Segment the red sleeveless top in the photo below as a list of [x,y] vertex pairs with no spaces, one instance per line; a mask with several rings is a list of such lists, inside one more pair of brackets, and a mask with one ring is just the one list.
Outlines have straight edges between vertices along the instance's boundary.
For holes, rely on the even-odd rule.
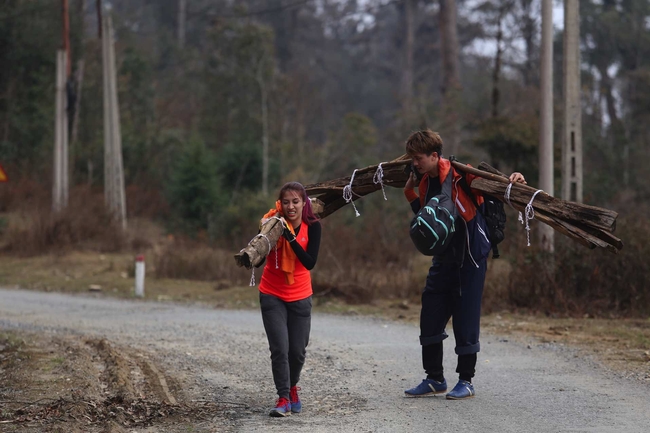
[[[306,269],[297,257],[295,259],[294,280],[294,284],[288,284],[285,273],[281,269],[280,262],[282,258],[282,242],[278,242],[277,247],[273,249],[267,257],[259,287],[259,291],[262,293],[275,296],[286,302],[292,302],[304,299],[313,294],[310,271]],[[306,251],[309,242],[308,229],[307,225],[303,221],[296,236],[296,241]],[[276,269],[276,257],[278,265]]]

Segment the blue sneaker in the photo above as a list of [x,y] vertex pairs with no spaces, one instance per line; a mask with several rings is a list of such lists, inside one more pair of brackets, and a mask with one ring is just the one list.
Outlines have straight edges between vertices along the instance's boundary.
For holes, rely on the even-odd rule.
[[405,390],[405,397],[421,397],[434,395],[443,393],[447,391],[447,385],[446,380],[439,382],[429,379],[424,379],[419,385],[411,389]]
[[294,386],[290,388],[290,396],[291,412],[294,413],[300,413],[301,411],[301,402],[299,397],[298,392],[302,388],[295,386]]
[[455,387],[446,395],[446,399],[455,400],[465,399],[469,398],[473,398],[475,395],[475,391],[473,386],[470,382],[463,380],[459,380]]
[[291,403],[287,398],[281,397],[277,400],[275,408],[272,409],[269,414],[272,417],[283,417],[291,415]]

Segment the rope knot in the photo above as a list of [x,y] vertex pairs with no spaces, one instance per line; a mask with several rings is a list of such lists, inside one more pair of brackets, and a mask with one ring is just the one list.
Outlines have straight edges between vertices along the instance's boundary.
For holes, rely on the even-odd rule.
[[387,200],[387,199],[384,188],[383,181],[383,170],[382,166],[383,162],[379,164],[377,169],[374,175],[373,176],[373,183],[376,184],[380,184],[381,186],[382,191],[384,199]]
[[[352,198],[353,191],[352,190],[352,186],[357,169],[355,169],[351,177],[350,183],[344,187],[343,192],[343,197],[346,201],[346,203],[348,203],[352,202],[352,205],[355,211],[356,217],[357,217],[361,216],[357,209]],[[358,194],[354,194],[357,195],[358,197]]]

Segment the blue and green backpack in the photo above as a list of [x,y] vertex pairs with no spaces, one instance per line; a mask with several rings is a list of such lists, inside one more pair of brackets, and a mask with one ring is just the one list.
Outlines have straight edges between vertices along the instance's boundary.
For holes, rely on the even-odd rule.
[[449,173],[442,185],[442,189],[441,193],[431,198],[420,210],[413,219],[410,226],[410,236],[412,240],[419,252],[427,256],[442,255],[449,246],[456,230],[455,224],[458,214],[451,195],[452,185],[452,175]]

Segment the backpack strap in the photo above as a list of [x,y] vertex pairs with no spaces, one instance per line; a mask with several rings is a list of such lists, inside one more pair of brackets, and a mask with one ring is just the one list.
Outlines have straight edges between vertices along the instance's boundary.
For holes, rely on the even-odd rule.
[[[477,212],[479,212],[483,218],[486,224],[489,224],[488,220],[485,214],[481,208],[478,204],[475,196],[472,192],[470,187],[467,181],[465,174],[461,172],[461,178],[458,183],[466,194],[472,201],[476,208]],[[491,241],[492,247],[492,257],[497,259],[500,255],[497,244]],[[488,225],[488,231],[490,228]]]

